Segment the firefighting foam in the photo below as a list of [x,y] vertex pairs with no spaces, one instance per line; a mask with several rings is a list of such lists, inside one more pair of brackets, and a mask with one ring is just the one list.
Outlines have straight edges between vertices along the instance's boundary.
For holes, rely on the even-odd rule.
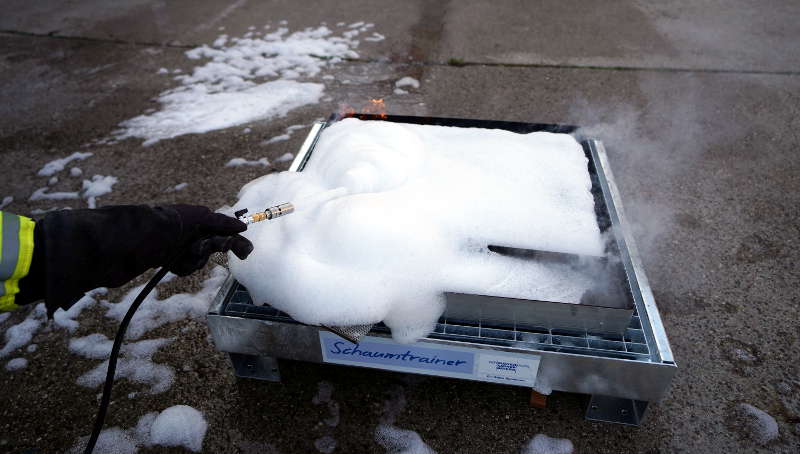
[[379,121],[343,120],[325,129],[303,172],[280,172],[261,177],[242,188],[235,209],[269,206],[288,201],[297,201],[297,213],[266,223],[254,224],[244,233],[255,245],[255,250],[245,262],[230,256],[231,268],[236,278],[247,287],[255,302],[271,304],[302,323],[341,326],[385,322],[398,342],[410,342],[428,334],[443,310],[445,290],[578,303],[583,292],[592,286],[592,276],[571,267],[502,256],[487,249],[488,244],[596,256],[603,255],[603,241],[596,221],[586,158],[579,144],[570,135],[541,132],[520,134],[499,130],[412,125]]

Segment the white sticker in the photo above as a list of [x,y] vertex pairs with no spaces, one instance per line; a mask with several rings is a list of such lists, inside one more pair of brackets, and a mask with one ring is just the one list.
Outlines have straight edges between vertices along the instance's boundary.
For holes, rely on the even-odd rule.
[[481,353],[479,356],[478,365],[476,373],[479,379],[501,383],[533,386],[535,384],[540,360],[539,356],[527,356],[524,358],[517,356],[510,356],[494,354]]

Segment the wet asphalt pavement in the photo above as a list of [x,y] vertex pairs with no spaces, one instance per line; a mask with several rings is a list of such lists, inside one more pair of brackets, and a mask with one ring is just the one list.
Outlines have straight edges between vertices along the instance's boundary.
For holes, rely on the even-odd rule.
[[[389,113],[582,125],[604,141],[679,368],[667,397],[650,406],[644,425],[637,428],[584,421],[584,397],[556,392],[543,410],[528,406],[529,392],[521,388],[313,364],[285,363],[280,384],[235,379],[226,357],[212,347],[203,319],[169,324],[147,335],[177,339],[153,358],[176,369],[176,381],[165,394],[125,397],[143,387],[120,380],[106,426],[132,427],[141,415],[181,403],[202,410],[209,422],[203,452],[318,453],[313,441],[328,435],[337,441],[336,452],[384,452],[373,439],[380,421],[416,431],[438,453],[513,453],[538,433],[571,440],[577,452],[798,452],[800,448],[800,310],[798,260],[800,256],[800,53],[800,7],[794,2],[701,1],[634,2],[519,1],[299,2],[129,1],[119,5],[93,0],[32,2],[5,1],[0,26],[0,197],[15,197],[6,210],[24,215],[54,206],[81,207],[80,201],[27,201],[48,179],[35,175],[44,163],[83,150],[95,155],[79,164],[85,175],[115,175],[120,181],[100,205],[132,203],[200,203],[214,208],[234,204],[239,187],[264,173],[263,167],[223,167],[233,157],[274,159],[299,148],[307,130],[298,131],[287,141],[261,145],[290,125],[311,123],[346,105],[358,106],[371,98],[384,98]],[[327,101],[293,110],[285,117],[207,133],[181,136],[144,148],[137,139],[97,146],[120,122],[159,106],[153,99],[176,82],[156,74],[160,67],[190,69],[196,64],[183,55],[188,48],[213,41],[220,32],[241,36],[250,27],[284,20],[291,29],[341,21],[371,21],[386,40],[360,45],[360,58],[337,65],[335,80],[325,81]],[[54,329],[36,334],[37,352],[24,354],[29,367],[15,372],[0,370],[0,452],[63,452],[88,433],[96,410],[96,390],[79,387],[74,380],[97,363],[68,353],[66,331]],[[736,420],[738,403],[748,403],[773,415],[779,426],[779,438],[762,447]],[[112,337],[115,326],[96,308],[84,315],[77,336],[100,332]],[[312,403],[320,382],[331,383],[340,418],[337,425],[324,424],[331,407]],[[162,294],[198,289],[207,272],[163,285]],[[405,75],[420,79],[421,87],[406,95],[393,95],[394,82]],[[78,180],[63,173],[54,190],[74,190]],[[25,317],[24,309],[0,326],[4,329]],[[182,181],[190,184],[180,192],[164,192]],[[130,285],[108,295],[118,299]],[[285,163],[269,167],[267,171],[285,170]]]

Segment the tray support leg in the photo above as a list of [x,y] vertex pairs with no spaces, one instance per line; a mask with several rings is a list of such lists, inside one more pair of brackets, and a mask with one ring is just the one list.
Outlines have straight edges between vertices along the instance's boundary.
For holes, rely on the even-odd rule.
[[648,402],[623,398],[598,395],[591,395],[587,409],[586,415],[586,419],[595,421],[608,422],[637,426],[642,423],[647,408]]
[[275,382],[280,382],[281,378],[277,358],[268,356],[250,355],[235,353],[229,353],[230,358],[234,369],[235,375],[242,378],[250,378]]

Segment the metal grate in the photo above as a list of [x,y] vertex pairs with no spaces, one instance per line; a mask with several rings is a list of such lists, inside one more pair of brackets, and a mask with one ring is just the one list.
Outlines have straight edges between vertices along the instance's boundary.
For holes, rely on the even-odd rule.
[[[636,308],[623,336],[593,333],[582,331],[551,329],[517,324],[504,324],[481,321],[456,320],[441,318],[429,338],[542,351],[550,351],[651,362],[650,350]],[[237,282],[231,287],[222,315],[269,320],[287,323],[298,323],[287,314],[267,305],[258,306],[253,303],[247,290]],[[372,327],[371,333],[387,333],[390,331],[382,322]]]

